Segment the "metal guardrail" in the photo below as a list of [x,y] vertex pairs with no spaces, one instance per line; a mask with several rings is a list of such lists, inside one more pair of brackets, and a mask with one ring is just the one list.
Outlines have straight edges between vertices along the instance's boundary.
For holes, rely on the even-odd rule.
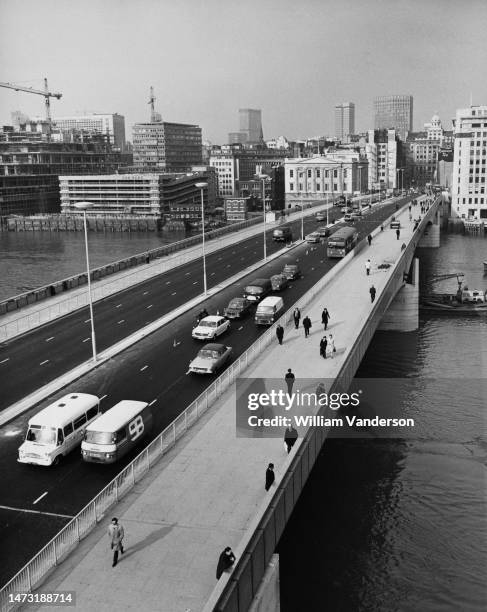
[[7,612],[15,608],[15,604],[9,603],[9,595],[21,592],[30,592],[40,585],[45,575],[62,561],[95,526],[103,518],[106,511],[121,499],[182,436],[234,382],[235,380],[248,366],[274,340],[276,324],[287,325],[291,321],[294,308],[304,308],[335,276],[355,254],[353,250],[347,256],[334,266],[330,272],[287,310],[285,314],[235,361],[165,429],[91,501],[30,561],[0,590],[0,611]]

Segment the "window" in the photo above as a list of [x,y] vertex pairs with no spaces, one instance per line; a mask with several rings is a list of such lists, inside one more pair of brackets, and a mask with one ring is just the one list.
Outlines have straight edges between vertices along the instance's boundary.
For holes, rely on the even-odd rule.
[[77,418],[74,422],[74,429],[78,429],[79,428],[86,423],[87,419],[86,418],[86,414],[82,414],[81,416]]
[[293,178],[294,176],[294,170],[291,169],[290,172],[289,176],[291,177],[289,178]]
[[94,418],[98,413],[98,406],[97,406],[90,408],[87,412],[87,420],[90,420]]
[[73,433],[73,425],[74,424],[70,423],[69,424],[65,426],[63,430],[64,434],[65,438],[66,437]]
[[316,177],[319,178],[320,178],[320,171],[318,168],[316,171]]
[[312,174],[312,172],[309,168],[307,172],[307,177],[310,178],[311,178]]
[[115,439],[116,437],[115,442],[116,444],[120,443],[126,440],[126,432],[125,427],[120,429],[116,432]]

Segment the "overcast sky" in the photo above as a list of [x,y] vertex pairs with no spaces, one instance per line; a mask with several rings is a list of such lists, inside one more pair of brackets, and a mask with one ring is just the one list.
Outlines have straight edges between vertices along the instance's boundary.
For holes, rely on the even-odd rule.
[[[149,87],[154,85],[157,110],[166,121],[194,123],[203,127],[203,137],[215,143],[225,143],[228,132],[238,130],[238,108],[261,108],[265,139],[284,135],[291,139],[334,133],[334,104],[352,100],[356,106],[356,132],[373,128],[372,102],[375,95],[410,94],[414,96],[414,129],[419,130],[436,110],[448,130],[456,108],[469,106],[471,94],[474,104],[487,104],[487,0],[25,0],[0,0],[0,81],[42,88],[42,77],[48,77],[50,90],[63,93],[61,101],[51,101],[53,117],[85,111],[119,113],[125,116],[127,137],[130,141],[133,122],[149,120]],[[0,88],[0,122],[10,124],[10,111],[19,109],[32,116],[45,113],[42,97]]]

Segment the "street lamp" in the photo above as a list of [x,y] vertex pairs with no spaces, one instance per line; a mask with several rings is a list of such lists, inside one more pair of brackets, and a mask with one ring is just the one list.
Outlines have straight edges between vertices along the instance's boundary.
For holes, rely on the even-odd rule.
[[362,185],[361,181],[362,175],[362,170],[363,166],[361,165],[358,166],[359,174],[359,191],[361,196],[362,189]]
[[83,211],[85,245],[86,261],[87,272],[88,292],[90,316],[91,328],[91,336],[93,360],[95,363],[97,360],[96,341],[94,325],[93,304],[92,299],[91,286],[90,271],[89,258],[88,243],[87,228],[86,211],[93,207],[93,203],[84,201],[74,203],[74,207]]
[[203,269],[204,295],[207,296],[207,279],[206,268],[205,245],[205,230],[204,207],[204,189],[208,186],[208,182],[199,182],[195,184],[195,187],[200,189],[201,201],[201,208],[202,230],[202,247]]
[[258,178],[262,180],[262,188],[263,210],[263,235],[264,257],[264,261],[268,260],[267,259],[266,238],[266,208],[265,185],[265,181],[271,178],[266,174],[258,174]]

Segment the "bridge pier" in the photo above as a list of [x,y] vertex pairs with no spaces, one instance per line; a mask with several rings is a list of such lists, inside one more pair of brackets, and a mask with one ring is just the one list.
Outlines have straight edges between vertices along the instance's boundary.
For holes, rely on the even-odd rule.
[[431,248],[436,248],[440,246],[440,215],[438,210],[435,215],[433,220],[429,222],[423,234],[419,240],[418,247]]
[[419,300],[419,262],[418,258],[414,258],[412,262],[410,276],[411,283],[406,283],[401,287],[389,306],[382,318],[379,324],[378,329],[382,331],[399,331],[406,332],[418,330],[419,325],[419,310],[418,306]]
[[280,612],[280,592],[279,555],[274,553],[269,563],[259,586],[258,590],[250,607],[248,612]]

